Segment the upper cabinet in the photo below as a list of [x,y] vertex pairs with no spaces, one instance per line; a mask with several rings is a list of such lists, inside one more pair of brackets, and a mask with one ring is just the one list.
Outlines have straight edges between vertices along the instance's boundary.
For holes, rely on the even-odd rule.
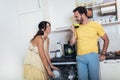
[[40,22],[40,21],[44,20],[44,15],[42,14],[44,14],[42,10],[43,9],[42,5],[39,4],[43,4],[42,0],[18,0],[18,14],[19,28],[20,26],[19,30],[20,28],[21,39],[22,43],[21,43],[24,48],[24,52],[26,48],[27,50],[27,47],[30,41],[36,33],[38,29],[38,25]]
[[49,14],[49,19],[52,25],[51,29],[52,27],[52,31],[60,30],[64,29],[63,30],[68,28],[73,22],[73,9],[74,9],[76,5],[75,4],[75,0],[47,0],[48,2],[47,6],[48,4],[48,13],[50,13],[46,15],[48,16]]
[[39,11],[41,7],[40,0],[18,0],[17,4],[18,2],[18,13],[20,14],[24,14],[31,13],[37,11]]
[[[120,1],[118,0],[89,0],[85,2],[83,2],[83,0],[76,0],[77,6],[83,5],[81,6],[86,6],[87,9],[91,11],[92,12],[87,15],[90,15],[89,19],[91,19],[100,23],[103,25],[109,24],[113,24],[120,23],[120,16],[119,18],[120,14],[120,13],[118,9],[120,8],[119,4],[118,4]],[[82,1],[82,3],[80,2]]]

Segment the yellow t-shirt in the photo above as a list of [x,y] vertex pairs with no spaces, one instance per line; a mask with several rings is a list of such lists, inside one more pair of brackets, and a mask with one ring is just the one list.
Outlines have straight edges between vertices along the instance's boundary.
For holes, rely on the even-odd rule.
[[105,33],[104,29],[103,28],[99,23],[92,21],[91,20],[88,24],[84,25],[80,25],[79,28],[76,28],[75,33],[75,34],[77,41],[77,45],[76,43],[77,49],[77,55],[81,55],[86,54],[90,52],[98,52],[98,48],[97,44],[99,36],[103,36]]

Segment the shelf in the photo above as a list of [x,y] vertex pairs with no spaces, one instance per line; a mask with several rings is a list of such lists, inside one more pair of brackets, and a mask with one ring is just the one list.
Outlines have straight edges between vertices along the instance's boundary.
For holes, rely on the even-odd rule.
[[106,25],[113,24],[119,24],[120,22],[120,21],[113,21],[115,22],[103,23],[102,24],[102,25]]
[[112,2],[110,2],[102,4],[99,5],[101,6],[105,6],[109,5],[116,4],[116,1]]
[[88,6],[85,8],[92,8],[90,7],[94,8],[98,7],[111,5],[116,4],[116,1],[112,2],[104,3],[98,5]]

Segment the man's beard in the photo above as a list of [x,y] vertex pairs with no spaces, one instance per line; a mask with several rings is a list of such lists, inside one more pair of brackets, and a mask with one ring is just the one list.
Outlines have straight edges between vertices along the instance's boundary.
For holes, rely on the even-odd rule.
[[83,20],[82,19],[79,21],[81,25],[82,23],[83,25]]
[[79,20],[75,20],[78,22],[76,23],[83,24],[83,19]]
[[77,21],[79,24],[83,24],[83,20],[81,16],[81,20],[77,20]]

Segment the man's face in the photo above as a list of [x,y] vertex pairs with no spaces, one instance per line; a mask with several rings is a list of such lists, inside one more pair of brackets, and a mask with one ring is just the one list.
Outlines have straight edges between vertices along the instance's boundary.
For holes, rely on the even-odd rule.
[[74,13],[75,21],[76,19],[77,23],[82,24],[83,22],[82,15],[78,13],[80,12],[76,11]]

